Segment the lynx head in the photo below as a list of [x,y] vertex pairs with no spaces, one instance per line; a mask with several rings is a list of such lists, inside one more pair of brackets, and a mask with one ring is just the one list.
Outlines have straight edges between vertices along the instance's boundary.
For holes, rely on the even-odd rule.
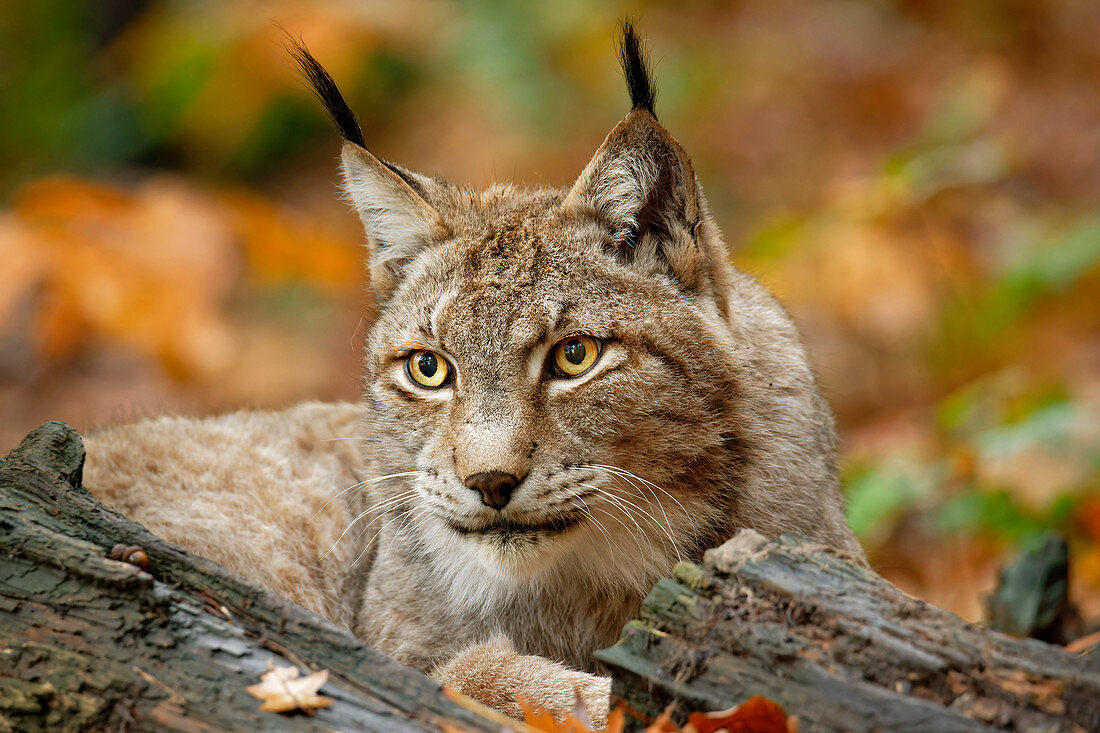
[[654,117],[654,93],[633,28],[626,24],[620,53],[634,108],[612,130],[571,187],[527,191],[505,184],[478,191],[407,170],[368,153],[354,117],[325,71],[299,46],[295,55],[341,132],[344,187],[366,229],[372,285],[381,308],[367,338],[365,396],[369,435],[386,473],[414,473],[407,493],[387,507],[406,509],[405,524],[420,550],[489,569],[502,578],[531,579],[565,566],[642,587],[677,560],[715,542],[716,517],[728,515],[731,501],[701,488],[716,475],[736,476],[748,450],[735,403],[741,400],[727,298],[733,271],[687,154]]

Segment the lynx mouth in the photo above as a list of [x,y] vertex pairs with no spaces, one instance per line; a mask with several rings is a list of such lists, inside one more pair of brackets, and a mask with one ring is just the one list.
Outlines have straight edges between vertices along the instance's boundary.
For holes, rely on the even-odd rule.
[[545,536],[562,534],[578,524],[583,519],[579,511],[546,521],[529,523],[501,518],[497,518],[475,525],[461,524],[452,520],[447,521],[448,526],[458,534],[470,536],[474,535],[491,536],[497,538],[508,538],[520,536]]

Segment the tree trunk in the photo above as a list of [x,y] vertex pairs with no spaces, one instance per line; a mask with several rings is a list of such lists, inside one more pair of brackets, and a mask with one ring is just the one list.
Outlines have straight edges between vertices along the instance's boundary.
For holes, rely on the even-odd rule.
[[[344,730],[427,731],[446,726],[459,731],[500,731],[506,723],[490,710],[448,698],[437,683],[367,647],[348,632],[201,558],[159,539],[140,526],[102,506],[80,486],[84,452],[80,438],[69,426],[53,421],[36,430],[0,462],[0,730],[164,729],[186,731],[229,730]],[[244,688],[259,681],[269,662],[311,670],[327,668],[331,677],[321,692],[335,701],[312,716],[264,712]],[[106,558],[115,544],[139,546],[148,557],[148,570]]]
[[642,620],[629,623],[617,645],[598,654],[614,675],[612,695],[640,718],[653,718],[672,702],[678,711],[726,709],[756,694],[770,698],[801,719],[799,731],[971,731],[998,728],[1023,731],[1100,731],[1100,654],[1075,656],[1040,641],[1017,639],[967,623],[956,616],[908,596],[876,574],[852,564],[833,551],[787,536],[771,543],[755,532],[744,531],[721,547],[707,552],[703,566],[680,563],[673,579],[658,582],[642,606]]

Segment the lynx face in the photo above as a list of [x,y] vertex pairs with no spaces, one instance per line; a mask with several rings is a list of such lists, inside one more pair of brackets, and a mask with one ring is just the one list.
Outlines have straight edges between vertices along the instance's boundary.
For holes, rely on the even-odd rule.
[[[556,557],[625,552],[637,563],[664,565],[678,553],[671,539],[689,536],[694,522],[708,513],[696,498],[676,489],[675,478],[732,439],[721,412],[734,377],[730,361],[721,357],[728,339],[714,300],[686,290],[670,272],[655,272],[619,257],[610,227],[570,209],[565,193],[530,194],[502,188],[462,196],[466,210],[445,239],[428,247],[411,262],[373,327],[367,349],[367,401],[376,422],[371,427],[385,436],[388,471],[424,471],[413,480],[418,521],[431,544],[474,556],[491,569],[520,576],[540,573]],[[441,213],[449,208],[438,196]]]
[[501,585],[521,590],[556,578],[561,586],[627,590],[639,596],[680,557],[694,557],[746,526],[773,536],[791,530],[860,553],[846,524],[834,474],[832,416],[821,398],[796,332],[783,311],[757,282],[733,270],[687,154],[653,116],[653,92],[633,31],[625,29],[622,59],[634,109],[614,128],[570,188],[531,191],[500,185],[480,192],[421,175],[371,156],[354,117],[326,72],[300,47],[298,61],[346,140],[341,157],[345,191],[361,216],[367,235],[372,285],[381,307],[366,344],[366,433],[382,493],[358,514],[382,513],[382,551],[429,569],[467,605]]

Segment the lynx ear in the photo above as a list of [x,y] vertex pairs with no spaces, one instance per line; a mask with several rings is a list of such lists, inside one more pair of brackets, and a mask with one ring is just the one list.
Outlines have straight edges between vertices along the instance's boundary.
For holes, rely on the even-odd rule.
[[707,262],[698,240],[701,204],[695,174],[689,159],[681,147],[657,121],[653,112],[655,94],[633,27],[627,23],[622,32],[621,59],[634,109],[614,128],[583,171],[566,197],[564,205],[576,211],[594,213],[611,231],[611,250],[623,261],[653,273],[670,273],[690,289],[701,286],[706,276]]
[[687,157],[679,146],[645,109],[632,112],[616,126],[581,174],[566,198],[565,206],[592,210],[611,229],[611,249],[620,259],[643,267],[668,271],[692,285],[694,269],[684,259],[694,260],[696,231],[699,210],[694,172]]
[[425,188],[433,181],[378,159],[363,148],[351,142],[345,142],[341,154],[344,191],[356,209],[364,225],[370,248],[371,281],[380,300],[384,300],[400,280],[404,266],[430,244],[446,234],[441,214],[424,199]]
[[378,159],[365,149],[361,128],[332,78],[302,45],[288,37],[288,49],[298,64],[301,73],[325,107],[345,142],[341,154],[344,189],[364,224],[370,249],[371,280],[379,300],[385,300],[396,286],[407,263],[432,242],[446,233],[441,214],[424,198],[442,184],[433,179],[413,173],[393,164]]

